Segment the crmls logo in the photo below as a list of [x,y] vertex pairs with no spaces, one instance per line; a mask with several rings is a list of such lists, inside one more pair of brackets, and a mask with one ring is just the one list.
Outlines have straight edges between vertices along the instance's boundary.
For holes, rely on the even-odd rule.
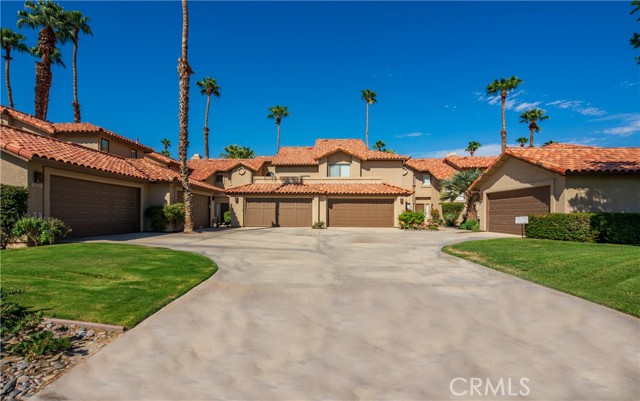
[[527,384],[530,380],[526,378],[515,379],[510,377],[506,378],[501,378],[497,381],[492,381],[488,378],[478,378],[476,377],[468,378],[457,377],[452,380],[449,386],[451,393],[457,396],[528,396],[530,393],[530,389]]

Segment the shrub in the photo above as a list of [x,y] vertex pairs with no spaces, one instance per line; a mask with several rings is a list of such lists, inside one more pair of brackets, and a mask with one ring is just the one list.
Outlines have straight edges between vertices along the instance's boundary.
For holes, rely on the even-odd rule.
[[597,234],[597,242],[603,242],[621,244],[640,244],[640,213],[593,213],[591,219],[591,227]]
[[67,235],[73,230],[61,220],[56,218],[44,218],[36,216],[24,216],[17,221],[14,226],[13,231],[14,236],[18,237],[25,236],[36,246],[43,244],[54,244]]
[[399,223],[402,229],[416,229],[424,222],[425,218],[425,214],[420,211],[406,211],[402,213],[398,216]]
[[185,217],[185,213],[184,204],[180,203],[175,203],[170,205],[164,206],[163,211],[166,222],[172,225],[174,229],[181,224],[184,223]]
[[231,223],[232,218],[231,211],[225,211],[223,215],[224,222],[226,225],[230,225]]
[[325,222],[323,221],[317,221],[313,223],[312,228],[315,229],[323,229],[325,225]]
[[25,291],[16,290],[7,291],[0,288],[0,319],[2,323],[0,326],[0,337],[4,339],[5,337],[15,335],[21,332],[34,329],[38,324],[40,320],[40,315],[29,308],[8,299],[10,295],[22,294]]
[[446,203],[442,203],[442,207],[443,217],[447,226],[455,226],[458,220],[461,213],[465,206],[464,203],[458,202],[448,202]]
[[150,219],[150,224],[151,228],[155,231],[162,231],[166,228],[167,222],[164,212],[164,205],[150,205],[145,211],[145,216]]
[[437,223],[441,223],[442,219],[441,218],[440,211],[437,209],[433,208],[430,212],[431,219],[432,221]]
[[524,229],[528,238],[536,238],[558,240],[568,241],[589,242],[595,241],[597,237],[591,228],[591,219],[589,213],[572,213],[568,214],[562,213],[552,213],[552,214],[537,216],[529,216],[529,222]]
[[476,232],[480,232],[480,226],[478,221],[473,219],[469,219],[460,225],[460,229],[469,230]]
[[428,220],[420,226],[420,229],[424,229],[434,231],[438,231],[440,226],[439,222],[434,221],[432,220]]
[[13,228],[16,222],[22,217],[27,214],[28,189],[24,187],[0,184],[0,246],[3,250],[8,244],[14,240]]
[[63,337],[57,338],[51,331],[41,330],[42,331],[37,331],[29,335],[24,339],[14,344],[8,346],[7,350],[11,353],[32,358],[38,356],[51,354],[66,350],[71,348],[71,341],[70,337]]
[[40,239],[42,243],[54,244],[72,232],[72,229],[61,220],[57,218],[51,217],[52,218],[44,219],[43,230],[40,235]]

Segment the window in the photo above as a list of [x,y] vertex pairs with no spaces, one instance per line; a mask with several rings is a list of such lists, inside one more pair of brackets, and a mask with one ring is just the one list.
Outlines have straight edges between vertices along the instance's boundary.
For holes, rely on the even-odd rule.
[[423,173],[422,182],[422,186],[431,186],[431,177],[430,173]]
[[105,152],[109,152],[109,141],[106,139],[102,138],[100,142],[100,150]]
[[350,165],[348,164],[333,164],[329,165],[329,177],[350,177]]
[[272,172],[267,172],[266,177],[275,177],[275,174]]
[[215,178],[215,182],[218,183],[222,183],[223,181],[223,175],[221,174],[217,174]]
[[135,149],[131,148],[130,151],[130,157],[132,158],[136,158],[138,157],[137,150],[138,149]]

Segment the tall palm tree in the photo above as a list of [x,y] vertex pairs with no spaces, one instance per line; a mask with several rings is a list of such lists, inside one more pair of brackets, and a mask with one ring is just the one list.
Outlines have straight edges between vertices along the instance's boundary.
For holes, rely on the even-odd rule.
[[63,7],[49,0],[39,0],[35,1],[27,0],[25,3],[25,10],[18,11],[18,27],[26,26],[35,29],[40,29],[38,39],[38,53],[42,59],[36,65],[35,106],[35,117],[46,120],[48,108],[48,104],[49,96],[52,80],[50,55],[54,50],[58,41],[64,42],[64,36],[62,32],[64,28],[66,14],[65,13]]
[[361,99],[365,101],[366,105],[366,119],[365,134],[365,138],[366,146],[369,147],[368,135],[369,125],[369,105],[373,105],[373,104],[377,103],[377,94],[373,91],[369,89],[365,89],[361,91],[362,95],[361,94]]
[[164,139],[161,140],[162,146],[163,144],[163,150],[159,153],[165,156],[170,157],[170,153],[168,149],[171,145],[171,143],[169,139],[164,138]]
[[386,147],[386,143],[384,141],[380,140],[377,140],[373,147],[374,150],[383,151],[384,151]]
[[[636,49],[640,47],[640,35],[636,32],[634,32],[632,36],[629,40],[634,49]],[[640,12],[640,0],[632,0],[631,5],[633,8],[631,12],[629,13],[632,15],[636,13],[636,12]],[[640,56],[639,56],[634,59],[637,61],[637,64],[640,64]],[[640,21],[640,18],[637,18],[637,21]]]
[[529,140],[525,137],[521,137],[517,138],[516,142],[520,144],[520,147],[524,147],[527,142],[529,142]]
[[205,158],[209,159],[209,149],[208,136],[209,132],[208,123],[210,104],[211,95],[220,98],[220,87],[218,86],[215,78],[206,77],[201,81],[197,81],[196,83],[201,89],[201,94],[207,95],[207,99],[205,117],[205,122],[203,131],[204,139],[204,144]]
[[81,120],[80,105],[78,101],[77,80],[77,54],[79,38],[80,33],[89,35],[93,35],[91,28],[88,24],[91,18],[85,16],[79,11],[73,11],[66,12],[64,35],[72,42],[74,47],[73,52],[72,64],[73,72],[73,100],[72,105],[74,112],[74,122],[79,123]]
[[502,129],[500,133],[502,141],[502,152],[506,151],[507,144],[506,135],[507,137],[505,111],[505,106],[508,93],[518,87],[523,82],[520,78],[513,76],[507,79],[503,78],[499,80],[495,79],[492,83],[488,85],[486,91],[488,95],[500,94],[502,110]]
[[192,205],[192,195],[189,181],[187,164],[188,130],[189,96],[190,77],[193,72],[188,62],[188,33],[189,25],[187,0],[182,0],[182,29],[181,56],[178,61],[179,85],[179,147],[178,151],[180,164],[180,173],[183,189],[184,197],[183,199],[185,211],[184,232],[193,232]]
[[219,154],[221,158],[234,159],[251,159],[255,158],[255,152],[249,147],[244,147],[236,144],[232,144],[224,148],[226,153]]
[[456,200],[460,195],[464,196],[467,211],[466,212],[466,220],[472,219],[477,220],[477,211],[475,205],[479,198],[479,193],[476,191],[470,191],[469,188],[478,177],[482,174],[482,170],[478,169],[472,170],[461,170],[454,174],[451,178],[443,180],[441,184],[442,188],[441,200],[444,200],[452,202]]
[[12,96],[12,92],[10,82],[10,61],[12,60],[11,53],[12,50],[18,52],[30,52],[24,41],[27,38],[23,35],[15,32],[8,28],[1,28],[0,44],[5,53],[4,57],[5,61],[5,78],[7,90],[7,94],[10,108],[14,108],[14,104]]
[[[49,58],[51,62],[52,65],[61,66],[61,67],[66,68],[66,66],[63,60],[62,54],[58,48],[54,48],[52,52],[50,53]],[[33,56],[39,59],[41,56],[40,52],[38,51],[38,47],[32,47],[29,49],[29,53]]]
[[537,122],[549,119],[544,110],[535,108],[524,111],[520,116],[520,123],[528,123],[528,125],[530,132],[529,146],[532,147],[534,146],[534,132],[539,132],[540,128],[537,124]]
[[474,156],[475,152],[476,151],[482,146],[479,142],[475,141],[470,141],[467,148],[466,147],[465,151],[469,152],[472,157]]
[[289,116],[288,107],[284,106],[277,105],[268,109],[270,113],[267,118],[271,119],[275,119],[277,127],[277,150],[280,151],[280,126],[282,119]]

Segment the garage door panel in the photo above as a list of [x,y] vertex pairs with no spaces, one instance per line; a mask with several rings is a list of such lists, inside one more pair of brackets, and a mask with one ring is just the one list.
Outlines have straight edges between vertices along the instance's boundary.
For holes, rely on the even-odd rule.
[[515,224],[515,217],[528,215],[547,214],[550,210],[550,187],[546,186],[513,191],[509,191],[487,194],[488,202],[487,211],[488,231],[515,234],[520,234],[522,230],[521,226]]
[[247,199],[245,210],[245,220],[244,225],[248,227],[310,227],[312,218],[311,199]]
[[329,199],[329,211],[328,226],[337,227],[394,227],[394,199]]
[[[193,226],[195,229],[204,228],[210,228],[210,197],[205,195],[192,194],[192,216]],[[184,202],[184,194],[181,190],[178,194],[178,202]]]

